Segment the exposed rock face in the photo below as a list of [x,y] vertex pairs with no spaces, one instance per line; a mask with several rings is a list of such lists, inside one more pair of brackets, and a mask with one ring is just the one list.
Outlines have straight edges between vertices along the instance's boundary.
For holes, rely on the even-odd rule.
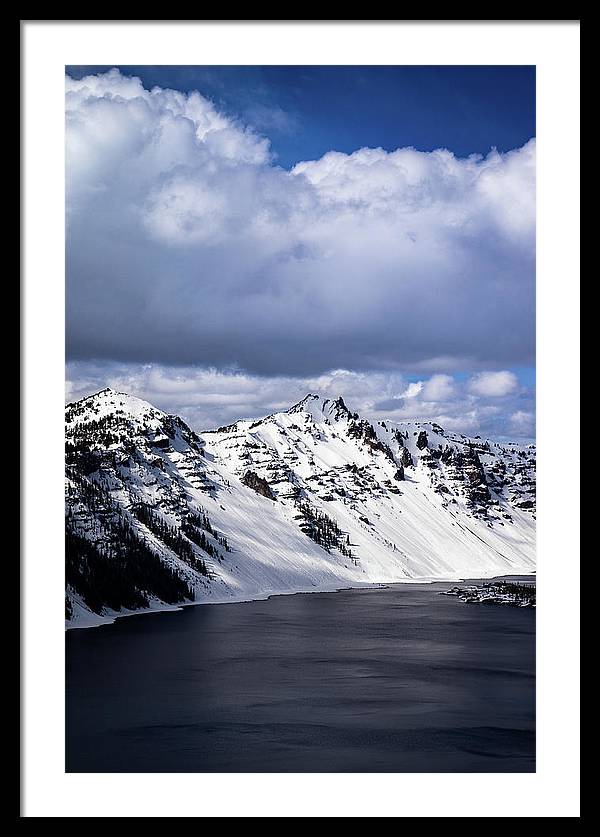
[[66,407],[66,527],[69,540],[67,615],[76,624],[93,613],[107,618],[125,608],[137,609],[189,599],[208,600],[259,596],[263,590],[291,592],[319,585],[330,589],[366,582],[391,582],[413,577],[501,575],[534,567],[535,447],[467,438],[428,422],[370,422],[349,409],[343,400],[309,396],[289,410],[259,419],[240,420],[200,437],[181,420],[128,395],[107,390]]
[[516,507],[522,509],[531,509],[535,508],[535,500],[521,500],[515,502]]
[[446,478],[452,483],[460,485],[470,506],[484,507],[491,502],[491,495],[487,483],[486,473],[477,450],[475,446],[467,445],[460,450],[451,446],[447,446],[441,451],[440,460],[445,467]]
[[169,436],[163,435],[161,436],[156,436],[150,440],[151,446],[165,450],[170,447],[170,441]]
[[341,396],[333,401],[325,400],[323,404],[323,412],[335,421],[345,418],[351,418],[352,416]]
[[242,482],[257,493],[269,499],[274,500],[275,497],[266,479],[260,477],[253,471],[249,470],[243,475]]
[[[415,469],[410,481],[424,482],[432,487],[446,510],[451,504],[463,508],[478,519],[486,519],[488,525],[504,525],[503,521],[512,517],[500,505],[526,502],[518,507],[533,514],[534,483],[535,449],[502,447],[496,443],[445,432],[439,424],[407,422],[400,426],[390,421],[380,421],[375,425],[353,413],[341,399],[324,399],[311,394],[288,411],[295,414],[293,422],[281,420],[278,414],[248,424],[246,442],[242,442],[244,422],[237,422],[237,432],[223,437],[224,450],[233,451],[240,443],[240,476],[251,466],[266,479],[275,496],[283,500],[315,491],[319,500],[329,503],[341,501],[352,510],[367,497],[382,498],[388,495],[403,496],[395,484],[408,468]],[[330,445],[336,447],[350,445],[350,460],[343,467],[333,464],[337,457]],[[363,451],[369,455],[370,462],[366,465],[361,457]],[[503,494],[504,483],[510,486],[511,495]],[[510,475],[505,472],[508,460],[512,463]]]
[[[399,429],[391,428],[390,431],[392,438],[398,445],[401,449],[404,445],[406,436]],[[385,422],[381,422],[384,429],[388,430],[388,427]]]
[[201,493],[212,495],[217,486],[207,475],[200,438],[179,418],[167,415],[136,398],[107,389],[66,408],[66,510],[66,611],[70,620],[84,613],[102,616],[108,611],[145,608],[157,601],[172,604],[193,599],[201,587],[208,586],[212,567],[228,549],[225,536],[216,532],[198,498]]
[[409,451],[406,447],[402,447],[400,453],[400,463],[404,468],[409,467],[413,467],[414,463],[411,455]]
[[486,504],[492,499],[487,485],[486,474],[477,451],[471,448],[465,455],[464,460],[463,470],[467,484],[467,494],[469,501],[473,504]]
[[442,450],[441,457],[441,461],[445,464],[452,462],[457,453],[455,449],[451,446],[447,446]]
[[419,450],[422,450],[426,448],[428,444],[428,436],[426,431],[420,431],[417,438],[416,445]]
[[394,463],[394,456],[389,446],[378,437],[373,426],[367,420],[357,420],[353,419],[349,422],[347,433],[350,438],[359,439],[371,452],[378,451],[382,453]]

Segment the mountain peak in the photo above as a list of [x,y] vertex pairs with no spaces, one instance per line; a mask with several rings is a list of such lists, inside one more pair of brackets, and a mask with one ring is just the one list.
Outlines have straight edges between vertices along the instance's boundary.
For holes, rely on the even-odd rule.
[[309,393],[301,400],[285,411],[289,414],[304,412],[312,416],[316,421],[320,421],[324,419],[331,419],[338,420],[352,417],[353,415],[346,405],[342,396],[332,399],[319,394]]
[[308,393],[305,397],[295,404],[290,407],[286,412],[289,413],[295,413],[303,411],[308,405],[315,401],[320,401],[320,396],[316,394]]
[[326,399],[323,403],[323,412],[336,419],[345,418],[349,418],[352,414],[345,403],[342,396],[339,396],[335,399]]
[[[113,618],[114,608],[151,608],[156,600],[174,604],[185,599],[253,598],[265,591],[290,592],[327,585],[333,588],[367,582],[394,582],[413,577],[474,577],[526,570],[533,566],[535,498],[535,452],[499,445],[484,447],[465,437],[436,435],[436,426],[427,422],[377,423],[350,411],[342,396],[309,393],[291,408],[255,422],[246,419],[199,437],[180,418],[169,416],[139,398],[107,388],[66,407],[67,533],[72,564],[67,595],[68,621]],[[101,586],[114,577],[111,589]]]
[[67,425],[99,420],[114,415],[126,415],[138,425],[161,421],[167,415],[146,401],[135,396],[107,387],[99,391],[67,405],[66,419]]

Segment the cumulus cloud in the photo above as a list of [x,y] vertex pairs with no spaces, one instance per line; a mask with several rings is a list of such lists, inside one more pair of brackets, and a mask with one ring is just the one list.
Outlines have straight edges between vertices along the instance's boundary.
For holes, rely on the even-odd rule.
[[[267,137],[225,115],[199,93],[143,88],[141,81],[113,72],[66,82],[67,222],[67,350],[70,360],[106,359],[114,362],[244,369],[248,380],[255,376],[319,377],[331,369],[382,370],[389,376],[406,370],[441,373],[425,381],[418,399],[387,383],[376,398],[451,404],[456,386],[446,375],[464,367],[485,371],[532,363],[534,346],[535,140],[512,152],[457,159],[450,151],[360,149],[351,154],[332,152],[287,171],[275,165]],[[507,395],[507,378],[475,379],[467,391],[475,398]]]
[[449,375],[443,374],[434,374],[425,384],[423,394],[424,399],[428,401],[439,402],[445,402],[450,401],[456,396],[456,389],[453,378]]
[[533,437],[535,434],[535,417],[533,411],[517,410],[510,417],[510,421],[509,425],[510,429],[515,435],[529,437]]
[[489,397],[503,397],[515,392],[518,386],[518,380],[515,374],[507,370],[490,372],[486,371],[478,373],[472,377],[469,383],[469,387],[472,392],[478,395]]
[[180,415],[195,429],[201,431],[230,423],[241,418],[257,418],[289,407],[312,391],[331,398],[343,396],[349,407],[374,420],[432,420],[451,431],[502,438],[508,429],[514,437],[532,438],[534,434],[533,393],[523,389],[501,400],[474,394],[467,383],[445,375],[436,375],[417,381],[408,381],[402,374],[395,372],[366,373],[341,369],[314,376],[300,377],[285,376],[267,377],[252,375],[239,370],[224,370],[132,364],[78,361],[68,364],[66,401],[72,401],[109,386],[145,399],[166,411]]

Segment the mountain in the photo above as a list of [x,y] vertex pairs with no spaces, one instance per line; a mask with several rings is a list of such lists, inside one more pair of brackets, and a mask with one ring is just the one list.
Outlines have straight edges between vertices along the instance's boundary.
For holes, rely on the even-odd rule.
[[69,626],[94,624],[144,608],[161,609],[190,601],[223,602],[265,597],[270,594],[320,590],[421,578],[451,578],[529,572],[535,567],[535,446],[500,443],[448,433],[432,422],[371,422],[349,409],[341,398],[333,400],[311,394],[290,409],[255,421],[244,420],[198,435],[179,418],[165,414],[140,399],[107,389],[66,407],[66,616]]

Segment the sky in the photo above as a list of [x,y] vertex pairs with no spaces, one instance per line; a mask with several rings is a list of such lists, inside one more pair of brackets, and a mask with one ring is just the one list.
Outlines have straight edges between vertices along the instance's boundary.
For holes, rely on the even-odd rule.
[[424,419],[463,433],[531,439],[535,429],[535,71],[529,67],[68,67],[66,76],[67,400],[72,400],[109,385],[143,397],[163,409],[180,414],[198,430],[286,408],[310,391],[344,397],[351,407],[379,420]]

